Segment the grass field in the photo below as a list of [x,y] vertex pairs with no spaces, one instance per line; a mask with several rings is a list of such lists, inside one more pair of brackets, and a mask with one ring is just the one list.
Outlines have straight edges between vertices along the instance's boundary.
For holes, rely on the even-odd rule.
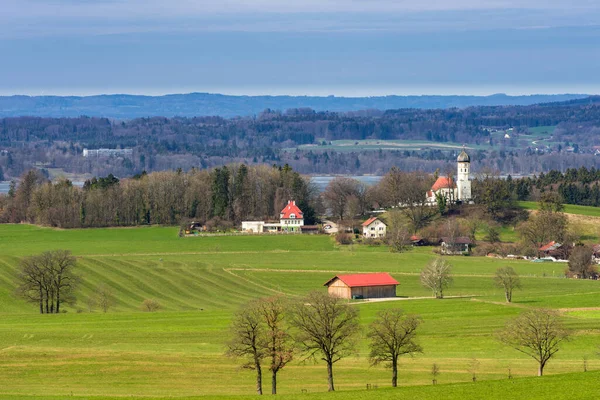
[[[369,139],[367,140],[338,140],[328,141],[326,145],[319,145],[315,144],[305,145],[301,145],[295,148],[284,149],[288,151],[302,150],[321,151],[352,152],[361,151],[392,150],[405,151],[403,150],[413,151],[433,149],[436,150],[461,150],[464,146],[460,143],[445,143],[422,140],[383,140]],[[466,149],[479,149],[486,147],[470,144]]]
[[[584,206],[578,205],[564,204],[564,212],[568,214],[581,215],[585,216],[600,217],[600,207]],[[539,207],[539,203],[531,201],[527,202],[523,201],[518,204],[523,208],[529,210],[537,210]]]
[[[564,388],[565,397],[576,387],[584,394],[595,393],[588,380],[598,381],[598,373],[558,375],[542,379],[505,380],[509,367],[516,378],[535,375],[535,361],[496,342],[492,334],[508,320],[528,308],[542,306],[560,309],[573,336],[547,368],[548,375],[581,372],[583,356],[589,357],[589,369],[600,369],[600,361],[595,357],[600,329],[600,282],[561,279],[564,265],[472,257],[451,257],[456,284],[445,294],[458,297],[435,301],[419,283],[418,273],[434,255],[431,248],[419,248],[404,254],[391,253],[385,248],[339,247],[327,236],[208,237],[177,238],[177,228],[156,227],[128,229],[59,230],[20,225],[0,225],[0,398],[31,399],[94,396],[132,396],[163,397],[252,395],[253,391],[253,372],[240,369],[236,362],[223,356],[228,324],[234,310],[249,299],[280,293],[291,299],[313,290],[324,290],[323,283],[335,273],[389,271],[400,283],[397,293],[402,299],[390,302],[358,302],[363,330],[381,308],[399,307],[424,319],[419,339],[425,353],[402,360],[399,381],[403,387],[397,391],[387,390],[391,374],[384,367],[369,367],[367,342],[362,340],[355,354],[335,366],[337,389],[343,391],[334,395],[314,393],[326,390],[325,365],[295,362],[281,372],[279,388],[285,398],[372,398],[375,392],[361,391],[368,384],[379,385],[376,397],[439,398],[444,393],[443,398],[543,398],[516,394],[530,394],[533,387],[556,396],[558,388]],[[59,315],[37,315],[35,307],[13,296],[16,267],[21,256],[59,248],[71,249],[78,258],[79,274],[83,277],[78,304]],[[515,293],[515,304],[503,304],[503,293],[492,284],[495,269],[509,264],[523,276],[523,290]],[[117,304],[108,314],[87,308],[87,298],[101,282],[113,288]],[[140,313],[139,306],[145,298],[156,298],[164,308],[158,313]],[[440,385],[431,387],[429,371],[434,362],[441,365]],[[469,360],[475,357],[480,361],[477,384],[470,383]],[[509,388],[513,397],[500,397]]]

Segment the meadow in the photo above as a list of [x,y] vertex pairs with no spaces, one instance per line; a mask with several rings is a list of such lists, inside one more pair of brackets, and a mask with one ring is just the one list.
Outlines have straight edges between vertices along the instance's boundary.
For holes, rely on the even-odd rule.
[[[124,229],[62,230],[22,225],[0,225],[0,398],[56,399],[68,396],[99,399],[128,396],[182,398],[200,396],[240,396],[253,394],[253,373],[239,368],[239,363],[222,355],[233,311],[252,298],[280,294],[293,300],[313,290],[325,290],[323,283],[338,272],[390,272],[400,283],[397,302],[353,302],[360,310],[363,332],[379,310],[397,306],[424,319],[418,336],[425,353],[402,359],[399,376],[400,390],[389,390],[390,372],[383,367],[369,367],[367,342],[363,339],[353,355],[334,366],[338,394],[318,394],[326,390],[325,366],[321,363],[295,361],[281,372],[279,386],[283,398],[360,398],[405,396],[413,398],[468,398],[500,398],[509,386],[512,394],[527,393],[531,399],[563,388],[566,395],[576,386],[583,397],[595,392],[589,381],[597,382],[598,372],[581,373],[585,356],[590,370],[599,370],[597,339],[600,332],[600,282],[563,279],[565,264],[537,263],[477,257],[450,257],[455,282],[444,300],[435,300],[419,283],[419,270],[436,255],[427,247],[400,254],[390,252],[384,247],[338,247],[329,236],[246,236],[178,238],[177,228],[155,227]],[[71,249],[78,258],[78,268],[82,281],[77,304],[58,315],[38,315],[35,306],[13,296],[18,261],[24,256],[58,248]],[[530,307],[548,307],[560,310],[573,336],[547,367],[545,378],[525,378],[536,374],[535,361],[495,341],[494,334],[507,321]],[[492,276],[498,267],[510,265],[522,276],[523,290],[516,292],[513,305],[504,304],[502,291],[493,285]],[[88,299],[100,283],[112,287],[117,303],[107,314],[88,306]],[[155,313],[140,312],[140,303],[149,297],[161,302],[162,309]],[[431,386],[431,364],[441,365],[440,385]],[[469,364],[474,357],[479,361],[478,383],[472,384]],[[364,390],[367,384],[379,386],[377,392]],[[506,380],[509,370],[516,379]]]

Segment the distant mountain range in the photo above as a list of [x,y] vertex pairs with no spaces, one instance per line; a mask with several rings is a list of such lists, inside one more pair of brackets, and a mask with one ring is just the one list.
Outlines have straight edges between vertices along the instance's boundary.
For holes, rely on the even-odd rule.
[[0,117],[31,116],[64,117],[92,116],[119,119],[131,119],[140,117],[159,116],[169,117],[178,116],[215,116],[230,117],[255,115],[266,109],[283,110],[294,108],[311,108],[317,111],[331,111],[338,112],[374,109],[382,110],[406,108],[431,109],[460,108],[475,106],[528,105],[542,103],[570,101],[587,97],[589,95],[579,94],[510,96],[501,93],[489,96],[465,96],[449,95],[356,97],[278,96],[237,96],[203,93],[190,93],[159,96],[121,95],[100,95],[80,97],[74,96],[0,96]]

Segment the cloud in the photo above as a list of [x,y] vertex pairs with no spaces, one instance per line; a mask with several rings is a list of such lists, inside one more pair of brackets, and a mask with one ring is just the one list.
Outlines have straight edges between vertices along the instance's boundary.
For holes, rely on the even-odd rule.
[[366,1],[354,0],[8,0],[1,0],[3,8],[0,17],[0,39],[39,36],[97,35],[138,33],[195,32],[326,32],[371,31],[417,32],[437,30],[526,29],[541,27],[600,25],[600,11],[593,5],[599,0],[578,0],[576,5],[567,4],[564,0],[373,0]]
[[563,0],[422,0],[251,0],[93,0],[86,1],[77,0],[3,0],[4,18],[71,17],[144,18],[153,16],[176,17],[204,16],[208,14],[233,13],[328,13],[356,12],[391,13],[433,11],[526,9],[563,11],[581,10],[589,10],[597,8],[597,0],[579,0],[575,2],[567,2]]

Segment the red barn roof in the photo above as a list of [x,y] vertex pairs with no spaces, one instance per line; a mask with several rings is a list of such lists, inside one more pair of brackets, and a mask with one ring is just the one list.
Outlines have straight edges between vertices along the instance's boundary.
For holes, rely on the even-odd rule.
[[350,287],[362,287],[375,286],[398,285],[399,283],[387,273],[368,273],[364,274],[338,275],[325,282],[324,286],[327,286],[333,282],[336,278],[340,280]]
[[451,189],[455,187],[455,183],[454,182],[451,178],[447,177],[439,177],[434,184],[430,190],[434,192],[437,191],[441,189]]
[[283,219],[290,219],[292,214],[294,214],[294,218],[297,219],[302,219],[303,217],[303,213],[297,206],[295,201],[291,200],[290,200],[280,213],[280,218]]

